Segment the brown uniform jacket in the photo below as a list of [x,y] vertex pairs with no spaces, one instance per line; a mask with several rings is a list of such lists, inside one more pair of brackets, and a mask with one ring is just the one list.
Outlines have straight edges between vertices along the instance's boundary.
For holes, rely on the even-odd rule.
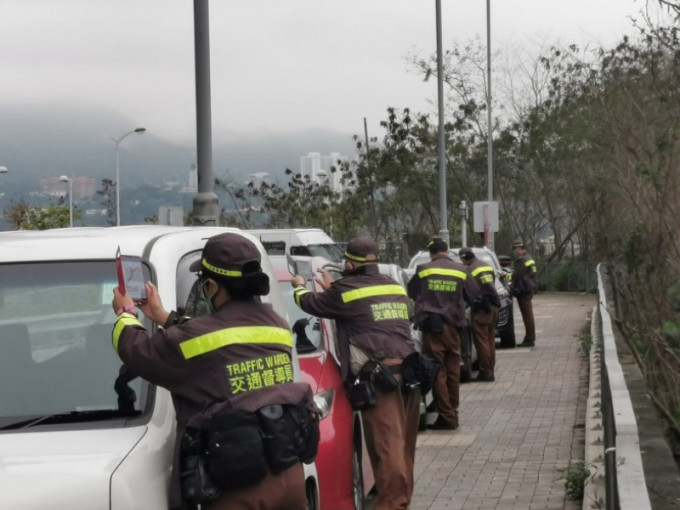
[[441,316],[443,321],[454,327],[462,327],[466,325],[466,318],[465,311],[466,303],[472,304],[472,296],[479,292],[476,281],[468,276],[467,267],[451,260],[445,253],[433,255],[431,262],[417,267],[414,275],[408,283],[408,295],[415,301],[414,322],[417,326],[422,324],[429,314],[435,314]]
[[530,294],[536,291],[537,287],[537,270],[535,262],[529,253],[526,252],[515,260],[514,267],[511,277],[511,290],[516,294]]
[[485,294],[487,294],[489,298],[489,302],[496,307],[500,307],[500,300],[495,285],[496,276],[493,267],[475,257],[470,265],[467,266],[468,272],[478,283],[478,289],[474,289],[477,291],[475,295],[471,296],[473,300]]
[[179,450],[180,440],[187,426],[201,427],[216,411],[230,407],[254,411],[267,404],[296,404],[311,397],[311,391],[307,383],[293,383],[292,349],[293,341],[288,325],[269,305],[251,301],[230,301],[212,314],[196,318],[175,326],[168,324],[151,336],[132,314],[121,314],[114,325],[113,342],[120,357],[129,369],[150,382],[168,389],[172,393],[177,419],[177,434],[174,454],[170,504],[172,508],[181,508],[181,496],[179,482]]
[[296,303],[306,312],[319,317],[335,319],[338,332],[339,354],[342,374],[345,381],[350,379],[350,361],[349,348],[350,342],[374,359],[393,358],[403,358],[416,350],[410,334],[408,307],[408,298],[403,287],[389,277],[380,273],[376,264],[362,267],[359,274],[344,277],[332,283],[329,289],[321,293],[314,293],[301,285],[294,290]]

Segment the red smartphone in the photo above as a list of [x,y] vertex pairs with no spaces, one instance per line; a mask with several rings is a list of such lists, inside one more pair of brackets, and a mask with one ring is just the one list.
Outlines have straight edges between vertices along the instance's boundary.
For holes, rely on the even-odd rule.
[[118,280],[118,287],[121,293],[131,297],[137,303],[145,302],[147,299],[142,261],[140,257],[136,256],[122,255],[119,248],[116,254],[116,264]]

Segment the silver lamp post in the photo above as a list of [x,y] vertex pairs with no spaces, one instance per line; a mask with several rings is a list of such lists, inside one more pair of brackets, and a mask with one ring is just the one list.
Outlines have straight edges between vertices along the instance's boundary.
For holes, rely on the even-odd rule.
[[59,182],[68,183],[69,191],[69,227],[73,228],[73,179],[65,175],[59,176]]
[[113,137],[112,139],[115,144],[116,166],[116,225],[120,227],[120,189],[119,166],[119,144],[128,136],[135,133],[142,134],[147,130],[143,127],[139,127],[135,129],[124,134],[117,138]]

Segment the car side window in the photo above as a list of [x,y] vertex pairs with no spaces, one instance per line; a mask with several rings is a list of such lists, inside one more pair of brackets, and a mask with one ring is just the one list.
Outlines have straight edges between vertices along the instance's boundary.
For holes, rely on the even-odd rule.
[[207,312],[207,308],[201,309],[200,294],[200,290],[196,273],[190,271],[190,265],[201,257],[201,250],[197,250],[187,254],[181,258],[177,266],[176,279],[176,298],[175,309],[183,308],[185,314],[194,317],[203,315]]

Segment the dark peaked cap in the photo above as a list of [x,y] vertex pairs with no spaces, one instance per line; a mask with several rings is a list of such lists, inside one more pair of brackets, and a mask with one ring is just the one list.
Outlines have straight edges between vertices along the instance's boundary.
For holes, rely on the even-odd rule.
[[468,247],[464,247],[460,249],[458,253],[459,257],[463,260],[470,260],[476,257],[473,251]]
[[350,260],[360,262],[366,262],[369,255],[375,255],[377,260],[379,253],[379,248],[377,244],[373,239],[366,237],[358,237],[351,240],[347,245],[345,253],[345,257]]
[[430,253],[439,253],[444,252],[448,250],[448,245],[443,239],[438,237],[434,237],[428,242],[427,247]]
[[258,267],[261,260],[261,255],[255,244],[241,235],[233,233],[224,233],[211,237],[207,242],[203,250],[201,259],[193,263],[190,267],[191,272],[197,272],[201,270],[206,270],[214,274],[225,277],[231,277],[238,278],[242,276],[243,266],[249,262],[258,262]]

